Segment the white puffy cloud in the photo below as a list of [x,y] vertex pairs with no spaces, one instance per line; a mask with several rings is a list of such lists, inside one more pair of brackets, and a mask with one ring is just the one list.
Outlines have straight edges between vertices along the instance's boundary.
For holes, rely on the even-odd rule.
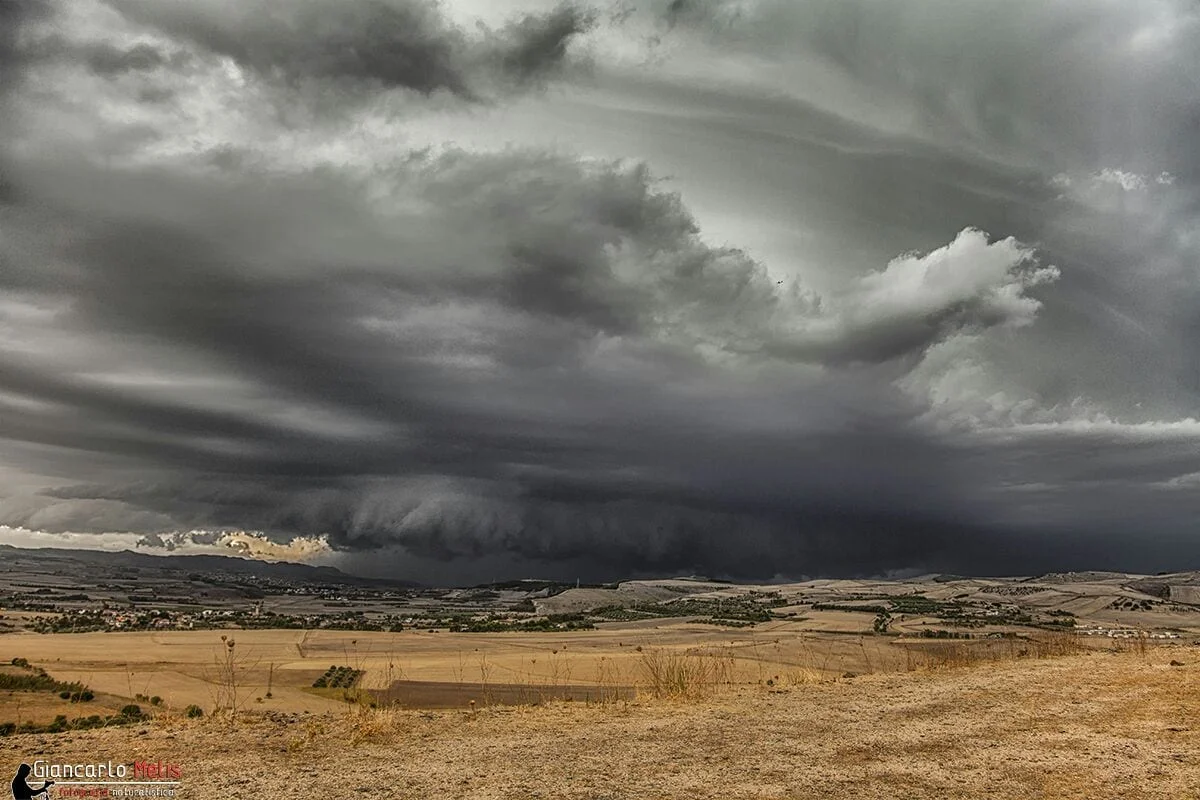
[[779,351],[800,354],[825,352],[825,357],[834,361],[880,361],[919,351],[954,335],[996,327],[1017,328],[1031,324],[1042,304],[1027,292],[1060,276],[1056,267],[1039,265],[1034,250],[1009,237],[992,243],[985,232],[965,228],[949,243],[924,254],[912,253],[893,258],[885,267],[852,280],[842,290],[825,297],[792,294],[786,307],[792,314],[784,340],[772,346]]
[[1034,251],[1010,237],[990,243],[987,234],[979,230],[965,229],[952,242],[925,255],[911,254],[895,258],[884,270],[863,277],[849,294],[847,316],[856,321],[872,324],[911,317],[928,318],[950,313],[963,316],[969,325],[972,316],[981,323],[1017,327],[1032,323],[1042,303],[1026,295],[1029,289],[1056,279],[1061,275],[1055,266],[1037,266]]

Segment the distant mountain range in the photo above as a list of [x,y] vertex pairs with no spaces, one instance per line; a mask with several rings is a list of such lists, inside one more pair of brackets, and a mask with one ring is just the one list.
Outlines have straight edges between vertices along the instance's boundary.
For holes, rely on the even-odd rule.
[[[81,569],[101,567],[171,572],[219,572],[309,583],[320,583],[379,588],[428,588],[421,584],[404,580],[356,576],[333,567],[282,561],[266,561],[245,557],[208,554],[152,554],[130,550],[112,551],[60,548],[20,548],[0,543],[0,572],[22,571],[21,561],[35,567],[38,572],[54,568],[54,562],[61,562],[61,569]],[[1150,595],[1165,598],[1172,596],[1169,587],[1200,586],[1200,570],[1152,575],[1106,571],[1082,571],[1028,576],[966,576],[936,573],[892,581],[860,579],[872,583],[920,584],[945,584],[963,581],[985,580],[1044,585],[1097,584],[1125,585]],[[693,592],[699,584],[734,586],[757,584],[753,581],[739,582],[711,579],[697,575],[667,579],[613,582],[609,584],[589,584],[585,589],[614,589],[620,584],[671,583]],[[475,588],[532,590],[552,588],[551,594],[576,586],[574,581],[523,579],[489,583]]]
[[127,550],[111,551],[53,548],[18,548],[8,545],[0,545],[0,568],[7,570],[17,566],[19,561],[35,561],[40,571],[44,571],[55,562],[62,562],[63,568],[85,565],[177,572],[219,572],[264,577],[310,583],[327,583],[354,586],[409,588],[420,588],[420,584],[407,581],[370,578],[352,575],[330,566],[318,566],[285,562],[269,562],[239,557],[202,554],[152,555]]

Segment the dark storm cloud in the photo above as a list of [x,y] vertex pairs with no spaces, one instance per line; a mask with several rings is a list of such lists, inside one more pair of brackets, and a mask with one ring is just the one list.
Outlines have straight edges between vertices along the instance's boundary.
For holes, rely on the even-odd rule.
[[0,81],[7,82],[17,59],[17,38],[21,27],[22,17],[25,12],[23,3],[15,2],[0,6],[0,51],[0,67],[3,67],[3,73],[0,73]]
[[176,4],[139,0],[109,0],[129,19],[149,26],[215,54],[225,56],[266,80],[278,79],[294,86],[309,80],[335,80],[342,91],[357,91],[355,84],[364,83],[382,88],[404,87],[428,95],[442,90],[465,99],[478,99],[496,91],[495,81],[528,84],[550,78],[563,69],[571,41],[591,29],[596,17],[587,10],[568,4],[542,15],[529,15],[501,30],[473,37],[449,21],[435,3],[424,0],[368,0],[351,4],[314,0],[282,4],[265,0],[231,3],[217,1]]
[[228,4],[218,3],[167,4],[129,0],[117,0],[112,4],[130,19],[153,26],[214,53],[230,57],[241,66],[267,77],[279,76],[290,82],[308,77],[374,80],[385,86],[407,87],[427,94],[441,89],[462,95],[468,95],[467,80],[458,61],[466,43],[464,35],[448,26],[433,5],[419,2],[396,4],[373,2],[335,5],[308,0],[281,7],[264,2]]
[[148,72],[167,65],[178,65],[187,60],[180,56],[169,56],[150,44],[140,43],[124,47],[105,42],[72,43],[60,36],[49,35],[31,38],[19,48],[20,67],[25,68],[41,63],[68,62],[74,61],[82,63],[95,74],[110,78],[133,72]]
[[[988,572],[1099,564],[1150,569],[1200,555],[1186,537],[1200,483],[1193,347],[1182,333],[1196,322],[1197,189],[1171,135],[1188,97],[1152,63],[1127,72],[1167,113],[1110,134],[1066,118],[1010,76],[1053,75],[1057,13],[1018,4],[1020,25],[964,26],[968,11],[823,4],[673,2],[657,67],[633,79],[611,64],[596,14],[569,4],[472,29],[427,3],[161,3],[109,0],[117,15],[63,7],[0,50],[41,88],[10,93],[21,124],[2,173],[12,188],[0,213],[0,467],[20,477],[0,494],[0,527],[162,535],[174,530],[240,528],[324,537],[353,564],[466,575],[497,568],[604,577],[676,571],[758,576],[924,569]],[[1119,73],[1120,59],[1080,47],[1145,24],[1163,59],[1186,66],[1186,17],[1144,17],[1115,4],[1073,21],[1054,98],[1076,93],[1085,120],[1108,101],[1131,113],[1144,108],[1125,83],[1107,101],[1093,76]],[[610,97],[513,99],[517,90],[571,75],[587,33]],[[308,130],[278,121],[294,90],[357,102]],[[568,137],[651,148],[652,164],[581,157],[560,144]],[[767,220],[793,235],[781,265],[737,247]],[[699,175],[707,214],[729,214],[721,235],[657,174]],[[406,115],[359,100],[405,88]],[[982,64],[945,68],[954,46],[983,53]],[[816,92],[802,99],[778,94],[778,79]],[[1132,528],[1153,530],[1152,546],[1130,545]],[[444,144],[479,131],[489,146]],[[1145,146],[1138,159],[1119,158],[1128,143]],[[537,145],[517,145],[555,123]],[[148,91],[171,101],[138,103]]]
[[523,19],[510,25],[499,47],[501,65],[506,72],[519,82],[536,81],[561,69],[567,57],[567,49],[571,40],[589,31],[596,24],[597,18],[595,11],[571,5],[564,5],[544,16],[528,15]]
[[127,48],[116,47],[104,42],[87,49],[83,54],[90,69],[101,75],[112,76],[130,72],[149,71],[169,63],[169,58],[156,48],[144,43]]
[[50,13],[49,6],[41,0],[10,0],[0,5],[0,104],[6,93],[14,88],[23,71],[25,65],[29,59],[28,46],[24,39],[28,24],[45,19]]
[[[787,491],[796,495],[790,502],[777,486],[752,486],[753,479],[772,480],[769,471],[749,471],[744,479],[713,494],[682,486],[668,492],[651,482],[616,484],[605,490],[595,481],[571,487],[544,478],[535,481],[431,478],[303,489],[294,484],[273,486],[264,478],[252,490],[198,475],[184,483],[116,487],[80,486],[46,494],[72,502],[57,504],[61,514],[81,501],[94,508],[98,496],[115,509],[121,502],[148,515],[165,508],[178,525],[251,525],[270,531],[329,535],[334,546],[356,551],[401,546],[410,554],[451,561],[503,553],[534,561],[560,562],[583,558],[593,561],[593,575],[641,570],[720,569],[732,574],[769,574],[778,567],[837,570],[868,563],[878,569],[903,549],[909,558],[929,559],[966,544],[959,529],[904,500],[903,494],[889,489],[874,505],[834,496],[845,491],[826,476],[804,475],[793,469]],[[982,545],[978,530],[960,557]],[[879,446],[867,437],[861,444],[878,452]],[[825,470],[839,473],[844,468],[825,462]],[[745,467],[745,454],[727,453]],[[827,497],[818,497],[819,489],[834,489]],[[730,549],[731,537],[741,545]],[[700,470],[695,480],[707,480]]]

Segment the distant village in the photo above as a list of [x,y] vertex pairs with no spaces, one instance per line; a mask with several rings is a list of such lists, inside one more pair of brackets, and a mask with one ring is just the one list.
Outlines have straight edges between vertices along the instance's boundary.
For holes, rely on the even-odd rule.
[[28,629],[46,633],[81,633],[99,631],[195,630],[228,628],[316,629],[391,631],[402,630],[406,622],[411,626],[416,620],[412,617],[396,618],[392,614],[372,619],[360,612],[345,612],[334,614],[287,615],[264,611],[261,602],[254,604],[250,610],[225,608],[189,611],[156,609],[123,608],[71,609],[35,617],[27,622]]
[[1076,634],[1087,636],[1101,636],[1114,639],[1132,639],[1145,638],[1158,640],[1169,639],[1181,639],[1180,633],[1168,631],[1148,631],[1132,628],[1109,628],[1098,626],[1076,628]]

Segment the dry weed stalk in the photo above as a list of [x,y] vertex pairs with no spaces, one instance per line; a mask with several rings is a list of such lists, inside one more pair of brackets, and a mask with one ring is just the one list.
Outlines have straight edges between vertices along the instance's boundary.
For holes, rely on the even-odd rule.
[[211,668],[207,676],[213,705],[213,712],[217,714],[226,714],[232,719],[243,709],[248,697],[243,691],[247,673],[257,666],[257,662],[249,659],[245,650],[238,650],[234,638],[223,634]]
[[478,665],[480,676],[480,689],[485,706],[490,704],[490,698],[489,683],[493,670],[492,666],[488,663],[486,654],[481,654]]
[[730,685],[733,681],[733,659],[726,653],[719,655],[656,648],[646,650],[642,653],[640,663],[645,681],[644,686],[650,695],[659,698],[697,700],[709,696],[720,684]]
[[405,716],[393,706],[378,707],[369,705],[358,705],[347,712],[345,719],[345,728],[353,745],[367,740],[383,738],[395,734]]

